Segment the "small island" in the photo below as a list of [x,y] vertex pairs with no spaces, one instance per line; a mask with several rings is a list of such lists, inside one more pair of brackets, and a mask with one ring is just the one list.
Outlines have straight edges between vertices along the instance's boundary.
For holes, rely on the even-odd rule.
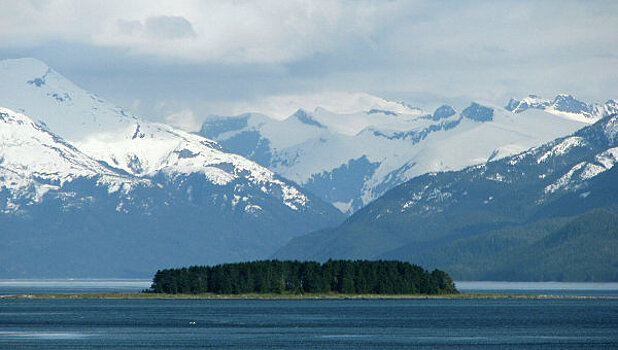
[[417,265],[399,261],[337,260],[330,260],[322,264],[317,262],[309,261],[302,262],[297,261],[263,260],[259,261],[223,264],[212,266],[197,266],[160,270],[155,273],[151,289],[146,292],[172,294],[195,294],[208,293],[228,295],[249,294],[315,294],[334,293],[338,294],[407,295],[441,295],[458,293],[452,280],[448,274],[437,269],[430,272]]

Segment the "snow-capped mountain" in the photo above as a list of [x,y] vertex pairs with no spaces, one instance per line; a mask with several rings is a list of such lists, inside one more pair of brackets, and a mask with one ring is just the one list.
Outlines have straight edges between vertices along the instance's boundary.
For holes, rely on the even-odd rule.
[[246,114],[234,117],[210,117],[203,125],[201,134],[216,140],[226,149],[243,155],[302,185],[306,189],[332,203],[345,213],[352,213],[400,183],[427,172],[453,170],[514,154],[561,136],[567,135],[615,110],[615,103],[610,101],[606,104],[592,106],[577,102],[572,97],[560,95],[553,102],[531,97],[520,101],[511,100],[507,109],[473,103],[459,112],[451,106],[445,105],[438,108],[431,114],[405,104],[385,101],[379,98],[365,99],[364,110],[349,108],[350,113],[335,113],[319,107],[312,111],[300,110],[282,121],[258,114]]
[[604,116],[610,115],[618,112],[618,102],[612,99],[609,100],[603,104],[590,104],[580,101],[569,95],[562,94],[557,96],[552,100],[543,99],[535,95],[529,95],[521,100],[517,100],[513,98],[509,101],[505,109],[514,113],[521,113],[531,109],[537,109],[546,111],[550,113],[579,120],[586,122],[591,121],[595,121]]
[[10,194],[0,208],[6,213],[20,209],[19,203],[26,203],[30,204],[41,201],[47,191],[60,189],[64,184],[80,178],[94,179],[99,186],[106,187],[109,192],[129,193],[134,185],[149,185],[148,181],[135,179],[118,173],[86,155],[51,132],[44,126],[33,121],[25,115],[0,107],[0,188]]
[[572,134],[512,156],[456,171],[424,174],[398,186],[354,214],[338,228],[320,231],[294,239],[274,256],[283,259],[399,259],[413,261],[427,266],[447,269],[459,278],[502,280],[615,280],[618,273],[618,166],[618,114],[605,118]]
[[[214,141],[161,124],[145,121],[82,90],[39,61],[30,59],[0,61],[0,143],[0,231],[4,243],[0,244],[0,275],[41,277],[60,276],[148,276],[158,267],[182,264],[199,264],[265,258],[292,237],[340,222],[342,215],[335,208],[264,167],[239,155],[225,152]],[[59,255],[25,254],[30,250],[65,252]],[[103,265],[96,271],[90,269],[98,257]],[[49,271],[42,272],[41,265],[49,266]]]
[[269,195],[280,197],[284,204],[294,210],[303,209],[309,202],[307,196],[297,187],[279,178],[270,170],[236,154],[223,152],[215,142],[193,134],[187,133],[164,124],[145,121],[81,89],[41,62],[33,59],[20,59],[0,61],[0,105],[25,113],[69,142],[82,152],[95,159],[104,162],[109,166],[139,177],[152,177],[162,173],[171,176],[200,173],[211,183],[221,185],[236,182],[242,185],[256,186]]

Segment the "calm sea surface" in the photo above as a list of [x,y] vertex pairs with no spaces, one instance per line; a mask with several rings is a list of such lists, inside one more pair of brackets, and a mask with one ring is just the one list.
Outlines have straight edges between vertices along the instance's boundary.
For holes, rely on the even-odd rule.
[[150,287],[151,281],[135,279],[0,279],[0,295],[29,294],[77,293],[124,292],[138,292]]
[[[108,348],[130,348],[307,349],[467,348],[471,349],[488,348],[575,348],[618,349],[618,299],[603,299],[562,299],[528,300],[519,299],[473,300],[164,300],[0,299],[0,348],[15,349],[26,348],[57,349]],[[599,289],[611,294],[612,285],[574,286],[580,294],[598,295]],[[542,290],[544,294],[562,294],[566,291],[527,285],[528,290]],[[120,287],[116,291],[142,290],[142,286],[133,285]],[[83,291],[101,291],[102,281],[97,281],[97,286]],[[37,292],[22,283],[20,292]],[[8,285],[0,283],[0,294],[7,294]],[[508,285],[509,290],[521,291],[525,287]],[[39,285],[39,292],[47,290]]]
[[241,349],[264,348],[293,349],[417,348],[489,348],[493,347],[534,348],[618,348],[618,300],[575,299],[561,300],[278,300],[53,300],[0,299],[0,347],[12,349],[38,347],[47,349],[58,348],[218,348]]
[[568,282],[502,282],[480,281],[461,281],[456,283],[458,290],[462,292],[496,293],[501,294],[529,294],[563,296],[595,296],[599,297],[604,296],[618,297],[618,283],[613,282],[607,283],[590,283]]

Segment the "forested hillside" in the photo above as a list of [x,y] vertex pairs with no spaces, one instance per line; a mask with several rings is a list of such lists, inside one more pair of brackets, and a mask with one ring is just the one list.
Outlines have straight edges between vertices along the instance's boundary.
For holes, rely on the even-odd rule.
[[618,263],[618,206],[607,208],[595,209],[578,216],[544,219],[524,226],[513,226],[458,240],[416,255],[406,255],[405,248],[387,255],[392,256],[401,255],[426,266],[438,266],[449,271],[460,280],[508,280],[565,281],[569,280],[586,281],[618,281],[618,274],[616,270]]
[[464,169],[460,171],[432,173],[417,177],[395,188],[353,215],[338,228],[320,231],[294,239],[274,256],[283,259],[392,259],[403,260],[449,271],[455,279],[601,281],[618,281],[618,226],[615,215],[618,198],[618,144],[618,115],[604,119],[569,136],[513,156]]

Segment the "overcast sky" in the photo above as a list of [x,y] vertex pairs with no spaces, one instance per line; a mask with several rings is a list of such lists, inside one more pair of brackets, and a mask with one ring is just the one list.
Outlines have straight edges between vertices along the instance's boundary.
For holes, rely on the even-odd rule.
[[178,1],[115,1],[0,0],[0,58],[34,57],[42,60],[67,77],[88,90],[151,119],[168,119],[189,128],[207,114],[232,114],[255,110],[283,114],[297,102],[306,108],[325,100],[362,92],[415,105],[430,110],[442,103],[451,103],[461,108],[472,100],[504,105],[510,96],[521,97],[531,93],[551,98],[558,93],[569,93],[589,102],[599,102],[618,97],[618,1],[290,1]]

